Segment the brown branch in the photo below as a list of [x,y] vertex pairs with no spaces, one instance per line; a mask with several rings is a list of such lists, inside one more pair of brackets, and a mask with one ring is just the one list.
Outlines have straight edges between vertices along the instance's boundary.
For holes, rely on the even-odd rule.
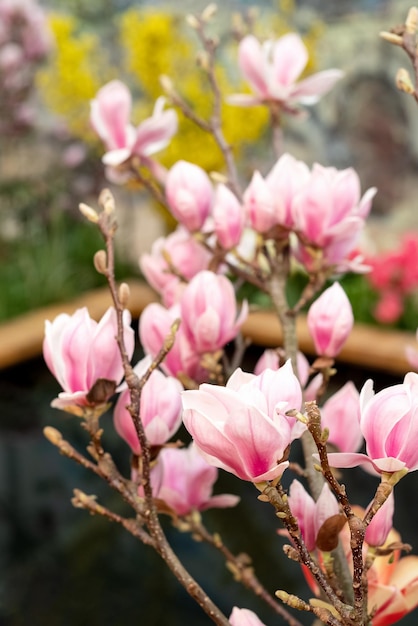
[[154,548],[189,594],[201,607],[214,623],[220,626],[230,626],[228,620],[184,567],[170,546],[161,527],[156,506],[154,502],[150,478],[151,456],[151,451],[140,416],[140,400],[143,387],[151,373],[166,355],[172,345],[175,329],[171,339],[166,340],[165,344],[143,378],[139,380],[131,366],[124,339],[124,329],[123,320],[124,304],[120,299],[114,273],[114,248],[113,239],[116,228],[114,200],[109,191],[104,191],[101,195],[99,201],[103,209],[99,217],[98,224],[106,243],[107,255],[107,266],[103,272],[107,279],[117,316],[117,334],[116,339],[120,352],[125,374],[125,380],[131,393],[131,401],[128,409],[132,418],[141,449],[142,486],[144,491],[145,506],[143,514],[148,531],[154,543]]
[[187,521],[191,531],[195,535],[199,538],[215,548],[224,556],[228,568],[233,574],[235,579],[249,589],[266,603],[291,626],[302,626],[301,623],[285,610],[281,605],[276,602],[274,598],[261,583],[255,574],[252,566],[250,557],[246,554],[242,554],[235,556],[223,542],[220,536],[217,534],[212,535],[201,522],[200,515],[197,519],[195,515],[190,515]]

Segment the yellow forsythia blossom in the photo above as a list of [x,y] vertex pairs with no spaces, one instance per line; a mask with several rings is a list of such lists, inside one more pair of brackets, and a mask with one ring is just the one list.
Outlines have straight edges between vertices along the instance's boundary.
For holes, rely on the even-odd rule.
[[50,19],[50,26],[55,38],[55,49],[50,57],[49,63],[37,73],[37,85],[44,101],[49,109],[64,119],[69,130],[76,136],[86,139],[91,131],[89,129],[89,102],[95,95],[98,90],[109,78],[109,69],[104,61],[99,38],[93,34],[80,31],[80,26],[76,19],[67,15],[52,15]]

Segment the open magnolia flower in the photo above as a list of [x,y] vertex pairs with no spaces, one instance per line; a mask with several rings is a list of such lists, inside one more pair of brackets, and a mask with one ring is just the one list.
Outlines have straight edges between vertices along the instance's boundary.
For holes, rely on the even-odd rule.
[[414,471],[418,469],[418,448],[417,444],[418,436],[418,374],[411,372],[406,375],[403,383],[389,387],[375,394],[373,390],[373,382],[369,379],[365,384],[360,395],[360,427],[366,443],[366,454],[356,453],[334,453],[329,455],[330,466],[342,468],[365,465],[380,473],[393,473],[407,471]]
[[321,96],[329,91],[343,75],[342,71],[335,69],[320,72],[299,82],[297,82],[308,61],[308,52],[299,35],[293,33],[289,33],[275,41],[268,40],[262,44],[252,35],[248,35],[241,40],[239,47],[239,65],[242,73],[253,89],[254,95],[240,94],[229,96],[227,101],[232,104],[244,106],[254,105],[266,102],[277,102],[286,112],[297,113],[299,104],[311,105],[318,101]]
[[276,371],[266,370],[258,376],[246,373],[239,369],[234,372],[225,387],[206,384],[200,385],[199,390],[183,391],[183,421],[198,447],[209,463],[232,473],[242,479],[257,483],[279,477],[288,466],[287,456],[288,448],[292,440],[299,437],[305,429],[304,425],[285,415],[288,410],[300,409],[302,401],[302,392],[299,382],[293,373],[290,360],[283,367]]
[[120,165],[135,155],[139,157],[148,157],[164,148],[168,143],[177,130],[177,116],[174,110],[164,111],[165,98],[157,99],[152,116],[143,121],[136,129],[130,121],[132,102],[130,91],[122,81],[113,80],[102,87],[92,101],[90,120],[94,129],[105,144],[107,151],[102,159],[105,164],[111,166],[116,166]]
[[[43,353],[47,366],[64,389],[52,403],[53,407],[61,409],[75,405],[80,406],[87,406],[92,403],[89,394],[94,384],[100,379],[114,382],[115,386],[120,383],[124,373],[122,362],[116,339],[117,332],[116,311],[111,306],[98,323],[90,318],[87,308],[85,307],[76,311],[73,315],[63,314],[58,315],[52,322],[45,321],[45,336],[43,344]],[[134,349],[134,333],[130,325],[131,318],[129,312],[125,310],[124,317],[124,334],[128,354],[130,359]]]

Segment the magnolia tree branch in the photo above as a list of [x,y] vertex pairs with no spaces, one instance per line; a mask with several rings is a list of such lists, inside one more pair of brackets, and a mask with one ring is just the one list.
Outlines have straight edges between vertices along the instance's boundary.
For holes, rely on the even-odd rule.
[[201,522],[200,516],[190,515],[187,521],[187,525],[190,526],[190,531],[200,539],[213,546],[224,556],[228,569],[233,573],[235,580],[240,582],[257,596],[262,599],[291,626],[302,626],[300,622],[284,609],[264,587],[255,574],[252,566],[250,557],[246,554],[242,554],[235,556],[223,542],[221,538],[218,534],[211,534]]
[[318,452],[321,466],[322,474],[329,484],[341,505],[349,524],[351,539],[350,543],[353,561],[353,574],[352,583],[355,613],[358,624],[364,624],[367,617],[367,611],[365,612],[365,608],[367,605],[367,584],[363,577],[364,567],[362,550],[364,541],[366,526],[364,522],[354,514],[346,493],[345,487],[338,482],[329,465],[326,444],[321,427],[321,423],[320,412],[316,402],[306,402],[308,421],[308,429],[314,439]]
[[148,531],[153,541],[154,548],[189,594],[201,607],[214,623],[220,626],[229,626],[228,620],[184,567],[168,543],[160,523],[156,506],[154,502],[150,478],[151,451],[140,416],[140,400],[143,387],[152,372],[163,360],[173,345],[176,325],[159,354],[141,380],[136,375],[130,363],[124,340],[123,317],[128,294],[122,289],[117,287],[114,272],[114,236],[116,228],[114,198],[107,189],[99,197],[99,202],[103,210],[99,215],[98,226],[105,240],[107,254],[106,263],[101,272],[106,276],[117,315],[117,341],[123,364],[126,382],[130,391],[131,401],[128,409],[132,418],[141,448],[141,467],[142,471],[141,482],[145,499],[145,506],[143,514]]
[[[302,538],[297,521],[293,515],[289,506],[287,497],[280,483],[275,486],[271,485],[267,485],[259,498],[263,500],[267,500],[276,510],[278,516],[281,520],[286,528],[299,555],[300,563],[307,567],[331,604],[341,617],[344,620],[336,623],[357,626],[363,625],[363,622],[355,621],[356,617],[352,606],[348,605],[340,600],[336,593],[329,583],[326,577],[319,566],[314,560],[308,550]],[[298,608],[294,603],[290,605]]]

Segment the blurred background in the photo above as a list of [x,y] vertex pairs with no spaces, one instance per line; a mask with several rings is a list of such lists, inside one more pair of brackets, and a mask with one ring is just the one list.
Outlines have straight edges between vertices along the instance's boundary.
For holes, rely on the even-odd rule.
[[[111,186],[118,202],[120,227],[117,240],[117,273],[120,278],[139,277],[138,256],[173,225],[168,217],[139,187],[112,187],[105,178],[101,159],[103,147],[89,126],[89,103],[103,84],[115,77],[125,81],[134,95],[134,122],[149,116],[160,91],[159,75],[170,75],[177,89],[205,115],[210,107],[206,89],[195,63],[198,41],[183,16],[201,11],[207,2],[132,2],[128,0],[0,0],[0,328],[32,311],[63,301],[105,284],[93,267],[91,257],[101,245],[100,235],[77,214],[80,201],[93,205],[102,187]],[[256,35],[277,37],[294,29],[301,34],[311,54],[307,72],[337,67],[345,70],[345,78],[311,112],[305,121],[285,120],[285,149],[304,161],[357,169],[363,190],[376,185],[378,193],[362,248],[373,268],[370,276],[349,276],[344,280],[358,321],[414,332],[418,325],[418,217],[415,186],[418,169],[418,108],[413,99],[397,91],[394,80],[398,68],[409,64],[403,51],[379,39],[379,32],[404,23],[410,3],[402,0],[287,0],[251,2],[224,0],[212,25],[220,40],[220,82],[230,94],[242,87],[236,65],[236,42],[230,34],[240,24],[236,14],[257,7]],[[72,508],[70,500],[74,486],[95,494],[110,506],[121,507],[103,485],[60,455],[41,435],[44,425],[57,423],[67,437],[82,449],[86,443],[75,419],[63,417],[48,405],[59,390],[40,357],[21,361],[0,371],[0,626],[112,626],[135,623],[152,626],[179,626],[187,621],[202,626],[209,623],[151,552],[114,526]],[[296,566],[282,557],[281,540],[275,535],[276,519],[268,506],[257,502],[253,487],[224,474],[219,481],[219,492],[241,493],[238,518],[227,511],[207,512],[207,526],[219,532],[233,551],[252,554],[259,576],[273,592],[278,586],[307,596]],[[176,550],[196,576],[200,576],[205,588],[228,614],[232,603],[254,609],[267,624],[281,623],[236,584],[217,555],[166,525]],[[256,167],[268,170],[273,158],[265,111],[261,108],[241,109],[224,105],[225,132],[236,153],[243,179]],[[209,171],[222,169],[222,159],[215,146],[188,122],[181,122],[179,133],[160,158],[167,167],[185,156]],[[416,491],[418,485],[412,474],[399,484],[395,525],[418,554]],[[335,385],[350,378],[360,387],[367,377],[375,377],[377,390],[400,380],[388,371],[371,372],[341,364]],[[112,431],[111,416],[105,441],[122,469],[129,471],[128,449]],[[367,504],[375,482],[359,471],[351,487],[360,504]],[[260,352],[254,347],[248,358],[254,362]],[[414,625],[417,612],[401,622]]]

